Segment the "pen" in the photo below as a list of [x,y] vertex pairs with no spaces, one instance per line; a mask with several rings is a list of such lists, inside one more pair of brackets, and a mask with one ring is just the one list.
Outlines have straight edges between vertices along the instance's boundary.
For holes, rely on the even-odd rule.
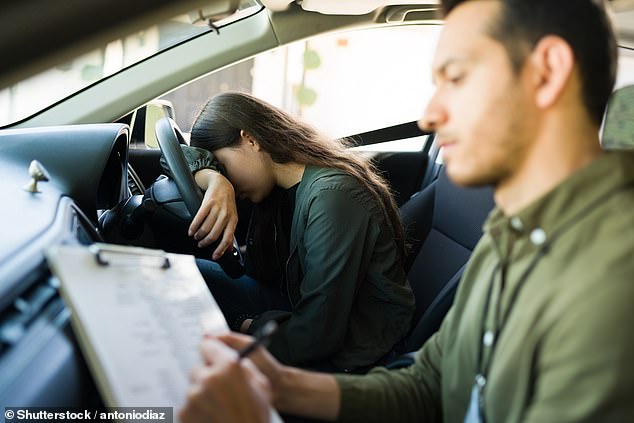
[[270,320],[263,326],[259,330],[255,332],[254,337],[255,339],[248,345],[239,351],[239,360],[240,360],[246,357],[257,349],[257,347],[261,345],[265,347],[269,345],[271,337],[277,329],[278,326],[275,320]]

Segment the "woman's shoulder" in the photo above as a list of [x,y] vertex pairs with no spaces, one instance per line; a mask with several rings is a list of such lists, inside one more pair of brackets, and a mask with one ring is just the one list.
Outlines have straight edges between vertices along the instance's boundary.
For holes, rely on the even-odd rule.
[[333,168],[323,167],[307,166],[303,177],[297,192],[297,200],[299,204],[301,199],[312,200],[318,198],[322,198],[335,196],[340,198],[344,198],[348,201],[355,201],[360,203],[367,207],[375,202],[372,195],[364,185],[353,176],[342,170]]
[[351,175],[343,170],[335,168],[307,165],[304,172],[300,186],[304,184],[306,188],[313,187],[318,189],[322,189],[330,187],[335,187],[340,185],[354,187],[360,185],[358,181]]

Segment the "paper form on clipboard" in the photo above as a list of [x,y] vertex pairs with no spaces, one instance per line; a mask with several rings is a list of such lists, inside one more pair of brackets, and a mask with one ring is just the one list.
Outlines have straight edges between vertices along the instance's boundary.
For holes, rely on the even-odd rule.
[[[189,378],[191,369],[200,363],[199,345],[205,333],[218,334],[229,330],[223,315],[208,289],[197,267],[193,256],[164,253],[158,250],[102,244],[94,244],[90,247],[61,245],[53,247],[47,252],[47,258],[54,274],[61,282],[60,289],[63,298],[72,311],[71,322],[105,405],[115,407],[174,407],[174,417],[176,422],[176,411],[183,406],[190,383]],[[272,421],[282,421],[272,410]]]

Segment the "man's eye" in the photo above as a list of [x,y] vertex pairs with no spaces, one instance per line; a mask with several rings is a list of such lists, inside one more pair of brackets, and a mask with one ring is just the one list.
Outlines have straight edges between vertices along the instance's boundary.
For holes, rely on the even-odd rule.
[[464,74],[456,74],[458,75],[453,75],[449,77],[448,76],[448,81],[453,84],[457,84],[461,82],[464,78]]

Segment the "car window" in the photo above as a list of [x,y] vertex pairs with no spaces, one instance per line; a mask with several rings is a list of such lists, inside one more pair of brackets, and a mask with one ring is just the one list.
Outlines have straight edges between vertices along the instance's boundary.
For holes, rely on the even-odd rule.
[[634,50],[630,49],[622,48],[619,52],[618,66],[617,73],[617,78],[615,86],[617,89],[621,87],[634,84]]
[[[311,124],[328,136],[343,137],[418,119],[433,90],[430,72],[430,63],[440,30],[440,25],[412,26],[378,28],[325,35],[294,43],[265,53],[202,78],[162,97],[173,105],[177,122],[183,131],[189,132],[198,110],[208,98],[220,92],[234,90],[249,92],[279,107]],[[403,147],[408,150],[420,148],[420,139],[413,147],[411,141]],[[392,144],[389,148],[401,148]]]
[[[116,73],[157,53],[188,39],[213,30],[209,25],[198,23],[199,15],[194,11],[188,14],[180,15],[123,38],[111,41],[102,47],[76,58],[68,63],[61,64],[4,89],[0,91],[0,126],[5,126],[26,118],[41,110],[98,81]],[[239,9],[235,14],[214,23],[217,29],[261,9],[256,0],[242,0]]]

